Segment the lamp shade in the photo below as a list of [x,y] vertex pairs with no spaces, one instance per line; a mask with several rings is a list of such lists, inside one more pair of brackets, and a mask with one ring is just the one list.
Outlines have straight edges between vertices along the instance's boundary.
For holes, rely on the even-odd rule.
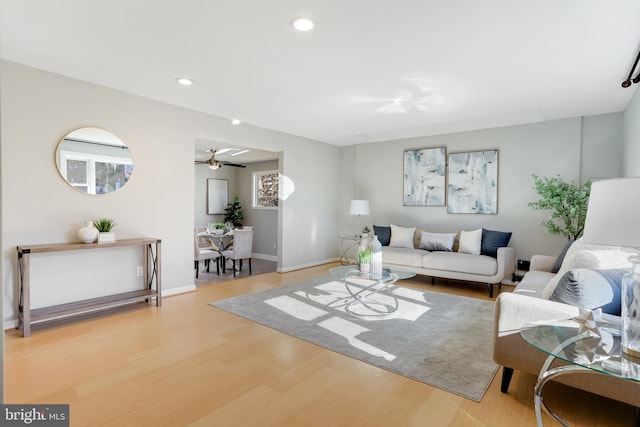
[[630,178],[610,179],[599,181],[595,181],[592,185],[582,239],[585,243],[640,248],[640,177]]
[[370,212],[369,207],[369,201],[367,200],[351,200],[349,214],[352,215],[369,215]]

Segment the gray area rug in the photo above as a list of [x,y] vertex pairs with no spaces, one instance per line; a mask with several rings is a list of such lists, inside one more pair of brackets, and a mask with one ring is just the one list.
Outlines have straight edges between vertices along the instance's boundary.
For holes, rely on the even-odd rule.
[[[498,368],[492,359],[492,331],[494,302],[396,286],[392,288],[399,302],[397,313],[381,316],[356,316],[345,311],[345,298],[349,296],[342,282],[328,276],[296,284],[210,303],[213,306],[323,347],[475,401],[481,400]],[[371,297],[385,303],[393,302],[391,297],[380,294]]]

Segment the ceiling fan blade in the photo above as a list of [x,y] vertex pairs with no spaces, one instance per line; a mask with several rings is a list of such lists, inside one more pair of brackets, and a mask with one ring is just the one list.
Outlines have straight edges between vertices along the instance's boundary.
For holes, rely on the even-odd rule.
[[209,164],[209,161],[207,160],[197,160],[196,159],[195,164]]
[[231,166],[235,167],[246,168],[246,165],[238,164],[225,161],[220,161],[219,163],[226,166]]

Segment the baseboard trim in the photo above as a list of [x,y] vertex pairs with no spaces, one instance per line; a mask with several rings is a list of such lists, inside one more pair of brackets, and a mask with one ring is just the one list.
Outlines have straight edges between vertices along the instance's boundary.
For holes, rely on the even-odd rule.
[[185,286],[176,288],[164,289],[161,291],[162,297],[166,297],[184,293],[193,292],[197,289],[195,284]]
[[257,259],[275,262],[277,262],[277,256],[273,255],[262,254],[258,253],[252,253],[252,258]]
[[284,273],[288,272],[316,266],[330,263],[339,261],[339,257],[334,257],[336,258],[332,258],[324,260],[320,260],[309,263],[283,268],[277,268],[277,272]]

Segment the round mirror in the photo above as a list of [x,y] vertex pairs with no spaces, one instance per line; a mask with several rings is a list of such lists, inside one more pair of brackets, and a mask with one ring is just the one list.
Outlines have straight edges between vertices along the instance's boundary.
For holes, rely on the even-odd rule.
[[58,145],[56,153],[56,165],[61,175],[69,185],[84,193],[97,195],[106,194],[116,191],[123,187],[129,180],[133,171],[133,161],[128,147],[116,136],[110,132],[100,128],[86,127],[72,131],[63,138]]

